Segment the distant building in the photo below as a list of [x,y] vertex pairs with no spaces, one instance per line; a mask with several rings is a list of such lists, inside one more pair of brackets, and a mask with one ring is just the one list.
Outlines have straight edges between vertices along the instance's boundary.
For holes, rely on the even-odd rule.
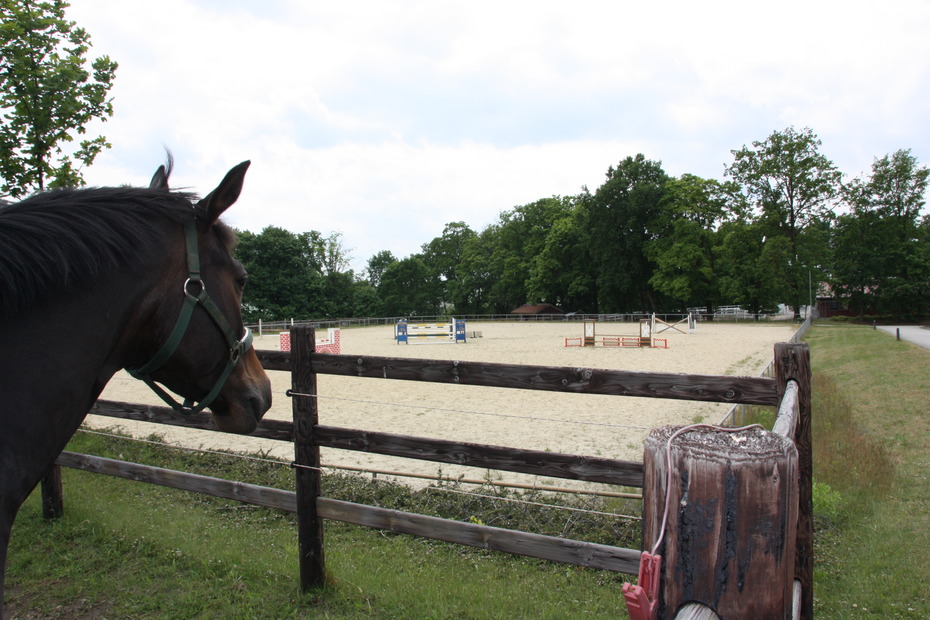
[[510,312],[514,314],[532,315],[539,314],[564,314],[564,311],[550,304],[539,304],[533,305],[529,304],[525,304]]
[[844,298],[829,296],[831,297],[817,297],[817,306],[815,312],[815,316],[822,318],[829,318],[838,316],[855,317],[860,316],[860,311],[851,308],[849,300]]
[[[868,312],[862,312],[851,307],[851,299],[836,294],[828,284],[822,283],[819,287],[816,300],[816,305],[815,316],[821,318],[827,318],[839,316],[856,317]],[[864,295],[871,295],[871,289],[868,287],[861,293]]]

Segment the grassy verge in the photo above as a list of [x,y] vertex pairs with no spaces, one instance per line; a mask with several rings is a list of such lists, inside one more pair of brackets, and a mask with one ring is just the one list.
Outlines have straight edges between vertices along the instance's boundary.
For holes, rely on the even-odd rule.
[[[297,589],[297,548],[294,515],[73,470],[64,470],[65,516],[57,522],[44,522],[36,492],[23,509],[14,528],[9,564],[7,604],[10,617],[72,618],[77,617],[138,618],[421,617],[425,618],[502,617],[610,617],[622,610],[621,575],[566,566],[333,523],[325,525],[328,585],[318,593],[302,594]],[[639,523],[584,512],[570,512],[434,490],[411,493],[396,484],[338,475],[326,477],[327,496],[423,513],[625,546],[638,547]],[[187,453],[157,445],[79,434],[70,446],[73,450],[283,488],[291,487],[292,471],[285,465]],[[638,513],[638,507],[619,500],[588,498],[561,502],[589,510]],[[524,493],[520,499],[560,502],[556,498]],[[486,488],[482,494],[513,496],[508,492]],[[450,480],[440,487],[457,490],[457,484]]]
[[930,550],[930,421],[930,352],[864,326],[834,325],[812,329],[806,337],[811,347],[815,383],[813,393],[813,420],[816,532],[815,545],[815,609],[819,618],[930,618],[930,564],[927,560]]

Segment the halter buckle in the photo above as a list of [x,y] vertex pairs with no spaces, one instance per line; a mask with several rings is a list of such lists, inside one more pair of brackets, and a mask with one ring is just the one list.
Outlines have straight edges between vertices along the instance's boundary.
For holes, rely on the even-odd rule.
[[244,327],[243,337],[238,341],[236,346],[230,349],[230,363],[237,364],[242,355],[250,349],[252,345],[252,335],[251,331],[248,327]]

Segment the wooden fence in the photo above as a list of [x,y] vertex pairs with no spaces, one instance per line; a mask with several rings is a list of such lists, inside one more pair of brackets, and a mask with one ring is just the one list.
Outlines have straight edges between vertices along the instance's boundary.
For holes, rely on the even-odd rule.
[[[298,513],[300,585],[307,589],[323,583],[325,568],[323,521],[327,519],[593,568],[637,575],[642,551],[449,520],[335,500],[321,496],[320,447],[337,448],[525,474],[630,487],[644,487],[644,463],[400,435],[321,425],[318,421],[316,378],[320,374],[591,394],[766,405],[781,408],[775,430],[797,444],[797,540],[790,545],[795,561],[792,609],[786,609],[784,617],[812,618],[812,517],[810,449],[810,377],[807,345],[783,343],[775,346],[776,378],[699,375],[501,364],[315,353],[314,330],[303,325],[291,329],[291,352],[259,351],[259,357],[266,370],[291,372],[293,422],[265,420],[252,435],[295,443],[296,492],[292,492],[64,451],[56,464]],[[216,431],[208,413],[182,417],[168,408],[100,400],[91,410],[93,414]],[[43,502],[47,516],[61,515],[61,475],[56,465],[43,482]],[[711,617],[716,602],[694,599],[683,609],[662,610],[660,617]],[[772,583],[738,583],[734,573],[727,595],[772,588]],[[664,507],[665,499],[644,488],[644,515]],[[751,522],[760,518],[756,507],[744,506],[734,516]],[[693,580],[694,575],[672,574],[671,580]],[[668,505],[676,506],[680,500],[672,498]],[[668,539],[665,549],[677,542]]]

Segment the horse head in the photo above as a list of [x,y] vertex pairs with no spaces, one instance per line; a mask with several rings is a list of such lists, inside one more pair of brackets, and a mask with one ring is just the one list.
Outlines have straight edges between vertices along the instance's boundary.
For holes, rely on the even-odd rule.
[[[231,169],[218,187],[192,206],[190,221],[184,223],[184,240],[176,243],[186,251],[171,252],[179,258],[174,260],[148,301],[150,332],[159,336],[153,346],[161,346],[144,365],[126,368],[132,375],[144,380],[167,402],[182,412],[198,411],[209,405],[219,430],[245,434],[252,432],[271,404],[270,382],[251,345],[252,335],[243,324],[241,313],[242,292],[247,280],[245,269],[232,255],[236,235],[218,218],[238,199],[250,161],[246,161]],[[152,180],[150,190],[167,191],[171,165],[170,155],[168,165],[159,168]],[[178,405],[156,383],[162,384],[187,399],[182,407]]]

